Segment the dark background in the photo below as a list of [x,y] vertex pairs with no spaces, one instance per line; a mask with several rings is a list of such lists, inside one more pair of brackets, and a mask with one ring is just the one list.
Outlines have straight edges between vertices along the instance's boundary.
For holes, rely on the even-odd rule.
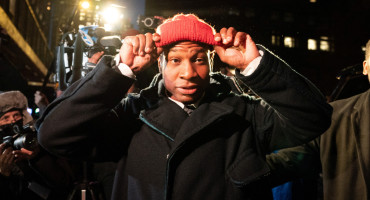
[[[317,0],[313,2],[309,0],[231,0],[224,1],[215,0],[145,0],[145,13],[137,13],[146,17],[160,16],[166,18],[178,13],[194,13],[212,25],[218,30],[224,27],[234,27],[238,30],[249,33],[255,42],[263,45],[287,62],[290,66],[313,82],[329,99],[347,97],[365,90],[369,85],[366,77],[361,75],[365,44],[370,38],[370,5],[368,0]],[[46,68],[52,71],[52,64],[54,49],[58,42],[61,33],[69,22],[71,15],[72,17],[77,0],[29,0],[29,5],[20,0],[0,1],[0,5],[9,19],[9,23],[13,25],[42,62]],[[0,91],[20,89],[28,98],[31,106],[33,106],[33,95],[36,90],[43,89],[51,100],[55,98],[54,93],[55,83],[51,80],[46,80],[50,84],[42,88],[46,75],[39,65],[35,64],[25,50],[18,45],[12,34],[6,34],[0,33]],[[132,12],[136,9],[133,1],[104,1],[129,5],[126,10]],[[308,39],[316,39],[318,50],[308,50],[307,45]],[[72,20],[75,27],[87,21],[81,21],[78,11]],[[284,46],[284,37],[294,38],[293,47]],[[328,42],[329,47],[328,51],[319,50],[321,40]],[[140,26],[140,32],[154,31]],[[225,67],[216,58],[216,67]],[[131,28],[138,26],[125,21],[126,25]],[[0,20],[0,28],[9,25]],[[47,41],[41,40],[43,34]],[[95,3],[102,3],[103,1],[95,1]],[[346,93],[339,95],[340,91]],[[92,16],[94,13],[86,13]],[[349,70],[341,72],[345,68]]]

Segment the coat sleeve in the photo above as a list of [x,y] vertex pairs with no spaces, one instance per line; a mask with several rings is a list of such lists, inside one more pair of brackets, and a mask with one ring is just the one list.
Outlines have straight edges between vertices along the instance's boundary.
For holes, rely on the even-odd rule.
[[320,142],[318,138],[310,142],[296,147],[294,147],[278,150],[266,156],[266,161],[270,169],[270,173],[269,180],[272,186],[276,186],[281,184],[287,181],[291,181],[299,178],[312,179],[318,178],[318,174],[319,174],[321,170],[320,153],[319,144]]
[[264,52],[262,59],[257,69],[249,76],[243,76],[237,70],[237,77],[262,99],[259,104],[256,104],[253,110],[253,125],[259,141],[268,152],[279,149],[300,145],[308,142],[319,136],[330,126],[332,110],[331,106],[327,103],[325,98],[317,88],[307,79],[293,70],[288,64],[263,47],[259,46],[260,50]]
[[[110,67],[112,62],[112,57],[104,56],[94,70],[90,72],[87,76],[71,85],[63,94],[49,105],[42,116],[37,122],[36,126],[38,130],[38,139],[40,144],[51,153],[77,159],[87,159],[100,157],[106,160],[116,160],[119,156],[114,154],[122,153],[117,148],[119,141],[125,137],[124,133],[120,135],[116,128],[118,117],[111,109],[118,105],[134,81],[134,80],[122,75]],[[100,152],[108,152],[104,155]]]

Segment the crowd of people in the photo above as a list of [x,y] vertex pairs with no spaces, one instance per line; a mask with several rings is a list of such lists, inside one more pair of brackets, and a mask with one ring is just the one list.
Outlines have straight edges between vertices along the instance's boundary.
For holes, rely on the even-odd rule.
[[[61,95],[51,102],[39,90],[35,94],[35,102],[43,113],[35,123],[27,111],[28,103],[26,97],[19,91],[0,92],[0,131],[3,142],[0,146],[0,199],[75,199],[76,190],[86,189],[100,194],[90,194],[92,199],[134,199],[278,199],[271,188],[286,182],[316,177],[321,173],[323,178],[323,199],[369,199],[370,180],[369,139],[370,90],[351,98],[328,103],[323,95],[308,79],[294,71],[287,63],[263,46],[255,44],[250,35],[225,26],[218,32],[206,22],[193,14],[177,14],[157,27],[155,33],[149,33],[125,36],[119,53],[115,56],[104,55],[103,50],[92,54],[88,64],[94,68],[87,75],[69,86]],[[228,75],[212,71],[215,54],[228,66]],[[370,39],[367,44],[363,72],[370,79]],[[33,134],[31,146],[19,146],[15,144],[16,138]],[[306,195],[305,199],[318,199],[318,195]],[[294,200],[292,196],[285,200]]]

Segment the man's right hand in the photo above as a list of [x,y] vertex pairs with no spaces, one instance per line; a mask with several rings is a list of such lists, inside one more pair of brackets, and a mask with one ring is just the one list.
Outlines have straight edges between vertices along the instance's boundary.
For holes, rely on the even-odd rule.
[[135,36],[129,36],[125,38],[121,47],[120,52],[120,56],[121,62],[125,64],[130,67],[134,74],[138,74],[146,68],[152,65],[157,59],[164,49],[160,48],[157,48],[154,43],[160,40],[160,36],[156,33],[153,34],[149,33],[144,34],[140,34]]
[[5,148],[6,147],[5,143],[4,143],[0,145],[0,174],[2,174],[4,176],[10,176],[12,168],[14,167],[15,159],[14,155],[12,153],[13,149],[11,147]]

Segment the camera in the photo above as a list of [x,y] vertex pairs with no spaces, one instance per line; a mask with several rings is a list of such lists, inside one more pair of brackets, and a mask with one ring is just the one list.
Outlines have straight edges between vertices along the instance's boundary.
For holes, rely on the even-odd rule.
[[138,18],[137,22],[139,26],[139,27],[144,28],[150,29],[154,29],[156,28],[163,22],[164,18],[159,16],[141,16],[141,14]]
[[38,143],[37,140],[37,132],[34,126],[30,124],[27,124],[23,126],[16,123],[12,124],[6,125],[1,128],[0,129],[0,133],[2,137],[2,143],[6,143],[6,148],[11,147],[15,150],[19,150],[22,148],[24,148],[28,150],[34,150]]
[[116,35],[113,35],[113,33],[106,31],[103,27],[99,27],[95,25],[91,25],[93,26],[89,26],[81,27],[79,31],[81,35],[83,41],[86,45],[88,47],[83,50],[88,52],[88,56],[89,58],[94,54],[97,52],[104,51],[105,56],[106,55],[113,55],[117,54],[117,53],[120,48],[122,44],[120,37]]

